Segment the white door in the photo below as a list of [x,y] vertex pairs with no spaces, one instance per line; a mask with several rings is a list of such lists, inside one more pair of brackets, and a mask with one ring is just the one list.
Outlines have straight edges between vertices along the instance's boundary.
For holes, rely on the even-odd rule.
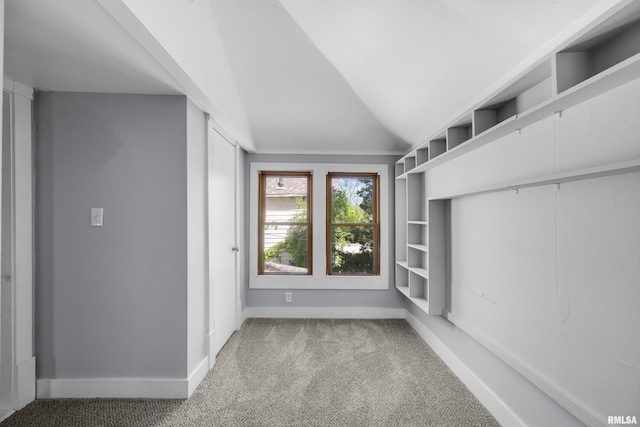
[[229,142],[217,132],[209,121],[208,127],[209,149],[209,178],[208,182],[209,204],[209,291],[210,322],[209,326],[210,336],[210,359],[213,359],[237,328],[236,319],[237,292],[236,277],[236,257],[237,253],[236,238],[236,147]]

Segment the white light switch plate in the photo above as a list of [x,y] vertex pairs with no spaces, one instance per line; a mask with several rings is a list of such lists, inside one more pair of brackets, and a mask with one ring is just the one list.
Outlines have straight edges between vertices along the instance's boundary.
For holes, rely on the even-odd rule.
[[103,225],[103,208],[91,208],[91,226],[94,227],[102,227]]

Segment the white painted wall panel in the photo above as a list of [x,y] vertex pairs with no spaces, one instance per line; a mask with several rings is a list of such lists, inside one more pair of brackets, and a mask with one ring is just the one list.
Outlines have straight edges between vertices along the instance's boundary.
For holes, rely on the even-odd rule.
[[603,415],[611,414],[614,407],[623,413],[640,414],[640,300],[640,189],[640,172],[564,184],[559,193],[558,215],[559,245],[559,265],[561,321],[559,325],[563,348],[559,356],[559,365],[563,367],[563,381],[568,389],[574,389],[579,398],[586,401]]
[[545,174],[551,174],[555,172],[555,125],[556,121],[555,116],[551,116],[524,129],[519,133],[515,132],[451,161],[442,164],[428,171],[427,192],[430,198],[470,192],[504,183],[512,182]]
[[640,79],[632,82],[564,111],[561,118],[558,122],[558,163],[560,172],[631,160],[640,158],[640,143],[638,139],[640,132]]
[[557,317],[555,209],[555,189],[552,185],[513,192],[504,192],[452,200],[451,208],[451,312],[516,355],[525,363],[534,366],[547,373],[554,369],[555,338],[554,327]]

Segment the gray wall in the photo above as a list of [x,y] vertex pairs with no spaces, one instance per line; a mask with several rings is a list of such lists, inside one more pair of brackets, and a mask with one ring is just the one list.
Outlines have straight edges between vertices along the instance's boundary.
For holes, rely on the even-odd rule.
[[[248,277],[243,277],[244,282],[240,283],[246,290],[246,306],[251,307],[276,307],[280,306],[293,307],[365,307],[398,308],[404,307],[404,301],[401,294],[395,289],[394,273],[395,269],[395,259],[393,242],[395,238],[395,215],[394,168],[399,156],[343,156],[321,155],[271,155],[249,154],[245,156],[244,175],[244,200],[245,206],[249,206],[250,197],[256,197],[249,194],[250,162],[312,163],[388,164],[389,168],[388,177],[389,199],[389,243],[389,261],[389,290],[293,290],[294,296],[292,303],[284,303],[283,290],[248,289]],[[249,266],[249,255],[246,250],[244,260],[245,266]],[[244,246],[248,249],[250,236],[246,233]],[[249,229],[249,214],[245,219],[245,230]]]
[[207,331],[207,308],[208,292],[207,288],[208,272],[207,241],[207,189],[206,185],[207,177],[206,121],[204,113],[192,102],[188,99],[186,112],[187,126],[187,239],[188,269],[187,295],[188,333],[188,362],[187,375],[191,374],[205,358],[207,353],[206,341]]
[[[97,378],[101,377],[184,378],[187,373],[187,160],[187,99],[183,96],[92,94],[42,92],[36,98],[37,151],[36,158],[37,189],[36,200],[36,352],[39,378]],[[104,207],[104,228],[89,227],[91,207]]]

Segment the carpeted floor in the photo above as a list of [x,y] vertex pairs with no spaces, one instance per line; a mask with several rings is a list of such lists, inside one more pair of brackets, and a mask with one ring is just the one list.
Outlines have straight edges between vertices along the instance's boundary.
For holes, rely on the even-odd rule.
[[111,399],[81,399],[37,400],[3,422],[2,426],[221,426],[498,426],[498,423],[404,320],[334,320],[248,319],[240,331],[236,332],[218,355],[215,366],[189,400]]

